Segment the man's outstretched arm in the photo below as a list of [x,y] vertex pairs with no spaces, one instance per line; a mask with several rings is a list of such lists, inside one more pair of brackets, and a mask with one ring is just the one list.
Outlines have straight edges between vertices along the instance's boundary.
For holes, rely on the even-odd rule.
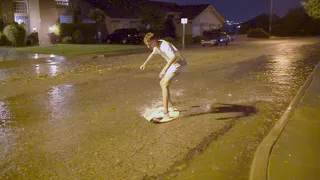
[[144,64],[140,66],[140,70],[144,70],[146,65],[148,62],[149,61],[153,58],[154,54],[153,52],[148,56],[147,60],[143,63]]

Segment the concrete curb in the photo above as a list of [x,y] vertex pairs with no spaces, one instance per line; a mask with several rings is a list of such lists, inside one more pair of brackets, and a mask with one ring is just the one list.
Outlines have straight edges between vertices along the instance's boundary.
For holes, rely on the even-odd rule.
[[274,126],[268,134],[263,140],[258,147],[255,153],[251,167],[250,176],[250,180],[266,180],[268,179],[268,175],[269,161],[272,150],[274,146],[284,129],[290,120],[293,114],[295,109],[297,108],[301,101],[308,88],[312,82],[315,77],[315,73],[320,66],[320,62],[318,64],[308,78],[304,84],[299,90],[297,94],[285,112],[279,120]]

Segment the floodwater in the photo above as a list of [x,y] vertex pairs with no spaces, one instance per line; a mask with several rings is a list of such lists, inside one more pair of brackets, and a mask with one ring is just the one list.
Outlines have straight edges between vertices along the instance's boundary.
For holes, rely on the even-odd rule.
[[[146,109],[161,104],[161,96],[158,75],[165,61],[158,58],[148,64],[144,72],[139,71],[139,67],[149,54],[128,55],[98,59],[56,59],[48,58],[19,61],[0,61],[0,179],[144,179],[163,178],[190,179],[247,179],[252,156],[258,144],[281,115],[315,66],[319,61],[319,48],[318,39],[306,39],[237,42],[228,47],[210,47],[190,49],[184,52],[189,64],[188,70],[175,80],[171,90],[174,106],[189,115],[173,122],[162,124],[153,124],[143,119],[141,115]],[[213,105],[212,110],[202,114],[198,111],[209,105]]]

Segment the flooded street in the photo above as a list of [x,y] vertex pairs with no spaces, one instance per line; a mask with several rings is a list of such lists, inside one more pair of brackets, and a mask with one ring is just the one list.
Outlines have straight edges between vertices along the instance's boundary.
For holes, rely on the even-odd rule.
[[165,124],[154,124],[147,121],[140,115],[147,109],[161,104],[161,94],[158,76],[165,62],[160,57],[150,61],[143,73],[138,68],[150,54],[145,53],[96,59],[79,58],[71,59],[50,57],[28,60],[0,61],[0,179],[166,179],[248,179],[250,165],[255,149],[274,124],[280,117],[319,61],[319,39],[303,38],[265,41],[245,41],[237,42],[229,46],[194,48],[185,51],[184,56],[188,59],[189,68],[172,85],[171,90],[174,106],[182,112],[212,104],[214,109],[212,113],[188,116]]

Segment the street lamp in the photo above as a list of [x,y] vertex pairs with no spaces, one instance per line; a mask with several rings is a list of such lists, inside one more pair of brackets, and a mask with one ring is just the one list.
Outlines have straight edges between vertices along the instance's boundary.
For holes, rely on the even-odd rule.
[[269,37],[271,37],[272,24],[272,20],[273,6],[273,0],[270,0],[270,17],[269,30]]

